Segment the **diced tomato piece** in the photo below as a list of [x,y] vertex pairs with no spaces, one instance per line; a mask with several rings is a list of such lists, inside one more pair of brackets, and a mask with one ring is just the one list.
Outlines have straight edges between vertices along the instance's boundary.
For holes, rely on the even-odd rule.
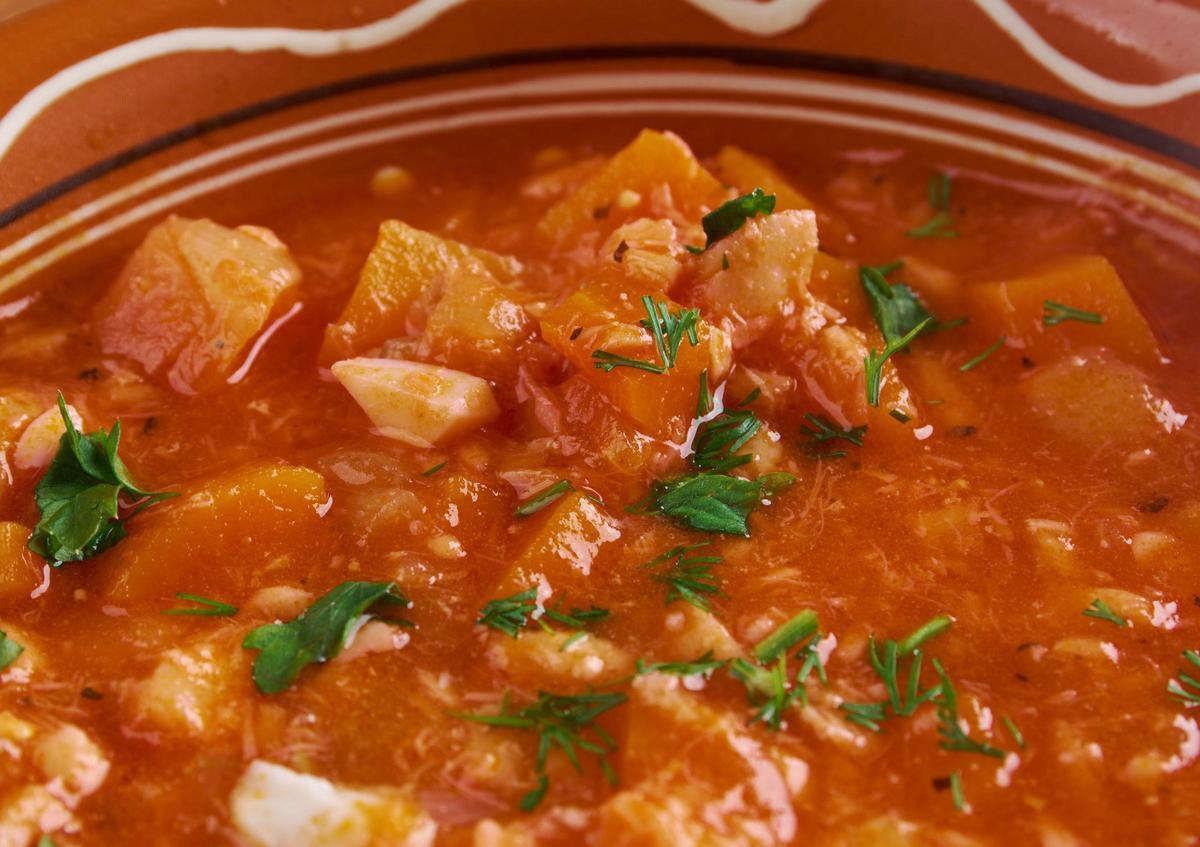
[[103,300],[96,306],[95,331],[104,352],[128,357],[181,393],[194,393],[218,382],[233,368],[245,344],[260,331],[279,296],[299,281],[301,274],[284,245],[270,231],[255,227],[226,228],[207,220],[193,220],[172,216],[149,232]]
[[[1058,260],[1022,275],[1001,280],[966,285],[966,297],[970,326],[981,339],[1005,335],[1010,345],[1019,345],[1025,354],[1037,362],[1052,361],[1068,351],[1090,346],[1105,346],[1134,362],[1157,362],[1158,346],[1153,333],[1111,264],[1101,255],[1080,255]],[[1102,316],[1104,322],[1099,324],[1068,320],[1049,327],[1042,322],[1046,300]]]
[[326,328],[320,359],[323,364],[354,356],[378,346],[387,340],[413,334],[413,306],[429,288],[439,286],[451,272],[466,269],[493,276],[501,281],[509,281],[520,271],[520,265],[516,260],[421,231],[395,220],[389,220],[381,224],[378,237],[368,257],[349,301],[337,321]]

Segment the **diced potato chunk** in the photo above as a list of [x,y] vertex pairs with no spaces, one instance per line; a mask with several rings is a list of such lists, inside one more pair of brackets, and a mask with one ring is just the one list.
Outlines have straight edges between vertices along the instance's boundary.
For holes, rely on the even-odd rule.
[[256,570],[293,546],[297,536],[315,540],[322,531],[321,518],[329,504],[323,476],[305,467],[272,463],[257,463],[228,472],[182,492],[184,496],[163,502],[128,524],[129,537],[93,561],[92,567],[107,594],[120,598],[169,597],[178,591],[199,592],[210,578],[223,595],[234,599],[239,591],[260,577]]
[[456,370],[422,363],[388,359],[357,358],[335,363],[332,367],[334,375],[350,393],[382,434],[422,448],[443,444],[492,422],[501,412],[486,380]]
[[299,281],[301,274],[284,245],[270,231],[252,227],[231,229],[206,220],[193,220],[173,216],[150,231],[126,265],[116,283],[96,308],[95,330],[103,352],[127,356],[178,391],[190,394],[219,382],[234,366],[245,344],[260,331],[279,296]]
[[436,836],[437,826],[417,803],[404,792],[386,789],[368,790],[344,788],[322,778],[297,772],[262,760],[254,760],[233,790],[230,802],[231,817],[240,835],[253,847],[430,847]]
[[776,196],[776,212],[791,210],[812,210],[816,205],[792,186],[773,164],[738,147],[730,145],[722,148],[712,162],[714,174],[726,183],[734,185],[741,194],[746,194],[757,188]]
[[1143,446],[1178,431],[1187,419],[1149,385],[1146,375],[1138,369],[1119,360],[1106,351],[1093,351],[1076,354],[1039,369],[1021,383],[1020,390],[1031,410],[1049,431],[1062,437],[1058,443],[1091,453],[1098,444],[1115,441],[1133,448]]
[[27,544],[31,531],[21,524],[10,522],[0,522],[0,602],[25,598],[41,583],[41,567],[44,563],[28,549]]
[[59,796],[67,799],[69,805],[73,805],[81,798],[95,793],[102,785],[109,772],[110,764],[103,751],[84,731],[73,725],[64,725],[53,731],[39,736],[34,743],[34,761],[47,779],[53,780]]
[[[689,844],[722,847],[744,844],[777,845],[791,844],[798,834],[798,821],[793,805],[808,781],[808,764],[775,745],[766,749],[738,717],[715,710],[683,688],[678,678],[655,674],[635,680],[627,710],[627,735],[621,746],[620,774],[623,786],[635,786],[616,795],[601,807],[601,843],[661,845]],[[736,790],[739,802],[731,809],[724,799]],[[704,823],[720,819],[720,828]]]
[[627,676],[633,671],[633,659],[628,653],[608,640],[588,633],[573,641],[564,649],[563,645],[574,633],[547,632],[528,629],[515,639],[499,634],[494,635],[487,652],[492,666],[503,672],[516,685],[521,688],[556,687],[569,688],[584,685],[602,685]]
[[69,809],[43,785],[29,785],[8,791],[0,796],[0,846],[32,847],[39,834],[57,832],[75,821]]
[[521,304],[523,299],[513,288],[497,283],[493,277],[467,272],[459,272],[448,276],[444,292],[430,313],[424,333],[422,351],[441,363],[453,368],[474,370],[494,379],[510,381],[517,368],[516,346],[533,331],[534,323]]
[[478,249],[413,228],[399,221],[389,220],[381,224],[378,237],[361,272],[359,281],[337,322],[327,327],[319,359],[324,364],[354,356],[377,346],[390,339],[412,334],[411,313],[414,304],[429,287],[438,285],[451,272],[464,269],[490,275],[502,281],[509,281],[520,271],[520,264],[514,259]]
[[235,652],[216,644],[201,643],[184,648],[177,648],[166,651],[149,677],[138,682],[134,688],[134,707],[139,718],[175,735],[208,738],[240,729],[247,699],[251,693],[249,662],[241,649]]
[[815,214],[808,210],[779,212],[748,221],[737,231],[719,242],[697,258],[695,264],[695,281],[690,290],[690,299],[700,307],[707,320],[725,327],[732,336],[735,347],[743,346],[759,337],[781,318],[794,313],[805,298],[818,242]]
[[[629,367],[617,367],[607,373],[595,367],[594,351],[600,350],[659,365],[660,361],[649,331],[638,322],[648,319],[641,297],[648,292],[627,285],[623,279],[605,276],[579,289],[544,317],[541,324],[543,338],[575,367],[576,371],[645,433],[667,440],[681,441],[695,413],[699,373],[707,368],[710,386],[718,385],[731,367],[731,350],[727,334],[701,320],[697,325],[698,345],[692,346],[686,338],[681,343],[674,366],[664,373],[652,373]],[[651,293],[673,313],[682,307]]]
[[617,263],[630,280],[642,283],[651,289],[666,292],[674,284],[682,269],[679,257],[686,251],[678,239],[676,227],[668,220],[656,220],[648,218],[640,218],[616,229],[600,249],[600,261]]
[[603,548],[620,538],[621,533],[616,521],[602,507],[579,492],[571,492],[529,519],[533,523],[522,542],[505,585],[527,587],[538,582],[540,577],[546,579],[553,590],[562,590],[562,583],[580,582],[579,577],[587,577]]
[[617,153],[573,193],[551,208],[537,225],[540,234],[561,244],[581,242],[587,233],[606,234],[619,224],[639,216],[670,217],[677,222],[694,222],[727,199],[729,193],[698,161],[681,138],[671,133],[644,130],[628,146]]
[[[1101,256],[1085,255],[1065,258],[1018,277],[968,285],[965,290],[970,327],[978,331],[980,338],[994,339],[1000,334],[1023,346],[1024,353],[1037,362],[1052,361],[1067,351],[1090,345],[1108,347],[1129,360],[1140,362],[1157,362],[1157,343],[1151,330],[1110,263]],[[1103,316],[1103,323],[1095,324],[1069,320],[1054,326],[1043,325],[1044,301],[1051,301]]]

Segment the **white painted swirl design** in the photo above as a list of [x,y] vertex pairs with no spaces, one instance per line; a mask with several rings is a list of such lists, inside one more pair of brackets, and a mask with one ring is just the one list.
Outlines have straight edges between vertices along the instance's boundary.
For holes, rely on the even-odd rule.
[[[243,53],[282,51],[305,56],[324,56],[369,50],[403,39],[467,0],[419,0],[396,14],[363,26],[340,30],[305,30],[276,27],[254,28],[203,27],[177,29],[138,39],[92,56],[59,72],[32,89],[0,120],[0,160],[25,129],[44,110],[66,94],[108,74],[154,58],[178,53],[229,51]],[[1116,106],[1147,107],[1170,102],[1200,91],[1200,73],[1192,73],[1158,84],[1131,84],[1108,79],[1065,56],[1042,37],[1004,0],[972,0],[998,27],[1016,41],[1033,59],[1071,86],[1093,98]],[[803,24],[824,0],[686,0],[733,29],[764,37],[776,35]]]

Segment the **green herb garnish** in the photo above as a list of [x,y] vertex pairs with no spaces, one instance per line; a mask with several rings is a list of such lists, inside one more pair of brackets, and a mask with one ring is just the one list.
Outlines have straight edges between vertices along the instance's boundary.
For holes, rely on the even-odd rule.
[[[110,434],[103,429],[85,435],[79,433],[69,415],[63,394],[59,391],[58,404],[66,429],[51,465],[35,489],[35,499],[41,515],[28,543],[29,548],[56,567],[67,562],[79,561],[97,555],[125,537],[124,521],[151,505],[178,495],[172,492],[150,492],[141,490],[131,479],[117,452],[121,433],[119,421],[114,424]],[[137,503],[121,517],[121,495]]]
[[1106,621],[1120,627],[1124,627],[1129,624],[1125,619],[1116,613],[1101,599],[1098,598],[1093,600],[1090,606],[1081,613],[1086,616]]
[[1012,720],[1007,716],[1002,716],[1002,722],[1020,749],[1025,749],[1025,741],[1022,733]]
[[1001,335],[990,345],[984,350],[964,363],[959,368],[959,372],[965,372],[970,370],[980,364],[1003,346],[1006,340],[1005,336]]
[[655,673],[660,673],[679,676],[689,676],[709,674],[727,664],[727,660],[716,660],[711,649],[701,656],[689,662],[669,662],[645,663],[643,659],[637,658],[635,665],[635,675],[640,676]]
[[572,483],[566,479],[562,479],[557,482],[547,486],[535,492],[519,504],[515,511],[516,517],[527,517],[532,515],[553,503],[574,489]]
[[482,609],[476,623],[495,629],[508,635],[513,638],[517,637],[520,629],[527,625],[529,617],[536,609],[537,587],[532,587],[526,590],[510,596],[489,601]]
[[893,341],[888,341],[881,353],[871,348],[864,360],[867,388],[866,386],[868,403],[875,408],[879,405],[883,365],[892,355],[908,346],[912,340],[930,325],[932,318],[927,318],[905,335]]
[[751,192],[726,202],[702,218],[702,225],[706,238],[705,250],[710,248],[713,244],[737,231],[749,220],[760,214],[769,215],[775,210],[776,196],[765,194],[761,188],[756,188]]
[[668,480],[655,482],[647,498],[629,507],[628,511],[638,514],[659,514],[672,518],[693,529],[745,536],[749,537],[748,516],[764,499],[791,485],[795,479],[789,474],[780,472],[768,474],[753,480],[718,473],[700,472]]
[[0,631],[0,671],[2,671],[14,662],[24,651],[24,647],[9,637],[4,631]]
[[960,812],[965,812],[966,806],[962,785],[961,776],[960,772],[956,771],[951,774],[949,780],[949,784],[953,803],[956,810]]
[[1045,300],[1043,304],[1043,324],[1047,326],[1055,326],[1065,321],[1076,321],[1093,324],[1102,324],[1106,320],[1103,315],[1082,310],[1053,301]]
[[167,615],[222,617],[234,616],[238,611],[238,607],[222,602],[187,593],[176,593],[176,598],[197,604],[203,608],[180,608],[164,610],[160,613]]
[[948,675],[937,658],[933,658],[931,663],[942,681],[935,688],[939,689],[936,704],[939,721],[939,734],[942,738],[941,747],[949,751],[974,753],[1001,759],[1005,757],[1004,751],[984,742],[971,738],[963,729],[958,716],[956,691]]
[[705,612],[711,612],[709,597],[722,596],[720,579],[712,573],[712,565],[720,563],[721,559],[717,556],[697,556],[689,555],[695,550],[708,546],[708,541],[696,545],[675,547],[640,566],[639,569],[652,569],[669,562],[669,567],[652,575],[652,579],[668,586],[666,605],[679,601],[686,602]]
[[559,695],[542,691],[535,702],[515,711],[510,709],[506,693],[499,714],[491,715],[473,713],[451,712],[451,716],[491,726],[534,731],[539,737],[536,762],[537,786],[521,799],[520,808],[527,812],[536,808],[544,797],[549,785],[546,767],[549,752],[556,747],[562,751],[577,771],[581,771],[580,751],[590,753],[598,757],[601,768],[610,784],[616,784],[616,775],[605,758],[617,749],[616,740],[593,722],[603,714],[627,701],[626,695],[614,692],[606,693],[591,692],[577,695]]
[[448,462],[442,461],[420,472],[421,477],[428,477],[432,476],[444,468]]
[[[291,685],[305,665],[325,661],[334,657],[341,651],[363,615],[376,603],[385,603],[407,607],[411,605],[394,582],[364,582],[348,581],[339,585],[321,597],[296,619],[287,623],[273,623],[257,627],[246,636],[242,644],[243,648],[261,651],[254,661],[253,678],[259,690],[266,694],[280,693]],[[406,625],[408,621],[388,619],[392,623]]]
[[927,186],[927,201],[936,213],[924,224],[907,231],[906,236],[913,238],[954,238],[960,235],[953,227],[955,221],[950,211],[952,183],[951,177],[944,172],[936,172],[930,176]]
[[641,325],[649,331],[660,360],[659,364],[651,363],[598,349],[592,353],[595,367],[607,373],[618,367],[629,367],[660,375],[675,366],[679,350],[685,337],[693,347],[699,344],[698,327],[700,314],[698,309],[682,309],[676,312],[671,312],[666,301],[655,304],[650,295],[642,296],[642,302],[648,317],[640,321]]
[[[901,641],[886,640],[881,653],[873,634],[868,640],[868,658],[872,667],[883,682],[887,695],[887,700],[871,703],[844,703],[839,707],[847,712],[847,720],[874,732],[881,732],[881,722],[891,717],[906,717],[911,715],[923,704],[931,701],[941,693],[941,685],[935,685],[923,691],[919,690],[923,658],[922,646],[929,640],[945,631],[951,624],[950,618],[943,615],[931,619]],[[902,691],[900,685],[899,659],[911,657],[906,683]]]
[[[1179,682],[1173,679],[1169,681],[1167,688],[1169,695],[1187,704],[1200,704],[1200,680],[1182,671]],[[1182,655],[1195,668],[1200,669],[1200,653],[1192,650],[1185,650]],[[0,662],[0,667],[4,666]]]
[[801,426],[801,433],[805,436],[813,439],[815,445],[838,439],[844,440],[856,446],[862,447],[867,429],[866,425],[844,429],[822,417],[812,414],[806,414],[803,418],[813,426]]
[[[795,702],[807,704],[806,681],[815,669],[822,684],[827,680],[817,647],[820,637],[816,612],[807,609],[783,624],[756,645],[753,651],[757,664],[739,658],[730,663],[730,674],[745,685],[750,705],[758,708],[749,722],[763,722],[771,730],[780,730],[786,710]],[[799,648],[796,655],[805,657],[793,682],[788,677],[788,654],[795,647]]]
[[751,409],[726,409],[715,417],[699,425],[692,443],[693,452],[690,457],[692,464],[700,470],[723,472],[752,461],[754,455],[737,453],[760,429],[760,421]]
[[708,374],[707,369],[702,369],[699,375],[699,387],[696,412],[696,418],[701,418],[713,411],[715,407],[715,400],[709,385]]

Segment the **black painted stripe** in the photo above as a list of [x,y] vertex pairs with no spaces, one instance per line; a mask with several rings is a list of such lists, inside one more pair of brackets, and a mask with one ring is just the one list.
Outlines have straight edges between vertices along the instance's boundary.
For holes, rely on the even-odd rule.
[[116,153],[47,186],[0,212],[0,228],[5,227],[77,188],[135,162],[215,130],[234,126],[263,116],[348,93],[400,83],[484,70],[584,61],[648,59],[689,59],[716,60],[749,67],[827,72],[861,78],[899,83],[1005,105],[1072,124],[1129,143],[1200,170],[1200,146],[1097,109],[1051,96],[979,78],[905,64],[812,52],[696,44],[648,44],[640,45],[585,46],[493,54],[414,67],[400,68],[348,78],[266,99],[191,123]]

